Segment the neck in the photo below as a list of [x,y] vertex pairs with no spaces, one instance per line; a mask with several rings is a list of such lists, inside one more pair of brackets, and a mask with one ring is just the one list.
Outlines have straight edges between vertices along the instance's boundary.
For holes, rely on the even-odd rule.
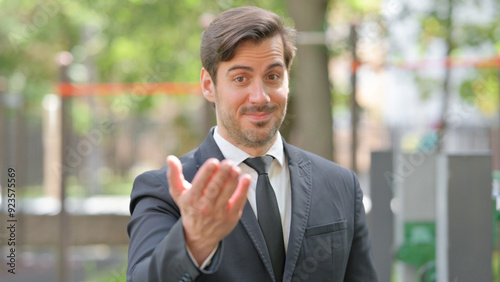
[[267,153],[274,143],[276,141],[277,135],[275,135],[272,140],[261,146],[255,147],[244,146],[240,144],[235,144],[235,146],[236,146],[250,155],[254,157],[257,157],[265,155]]

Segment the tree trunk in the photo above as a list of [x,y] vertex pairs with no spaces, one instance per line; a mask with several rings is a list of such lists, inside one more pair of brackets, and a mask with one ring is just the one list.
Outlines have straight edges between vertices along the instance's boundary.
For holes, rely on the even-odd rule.
[[298,48],[291,79],[292,96],[294,108],[292,117],[296,116],[292,130],[290,142],[302,148],[328,159],[333,160],[333,136],[332,101],[328,73],[328,57],[326,45],[300,40],[300,32],[315,32],[324,34],[325,16],[328,0],[312,0],[308,1],[296,0],[288,0],[286,3],[289,13],[295,22],[295,27],[299,33]]
[[447,0],[448,8],[447,17],[444,21],[446,32],[445,43],[446,41],[446,60],[445,73],[443,83],[442,113],[442,119],[438,143],[438,152],[443,152],[446,148],[444,140],[446,134],[448,129],[448,124],[447,117],[449,109],[451,74],[452,71],[450,55],[455,46],[452,38],[453,20],[453,10],[454,0]]

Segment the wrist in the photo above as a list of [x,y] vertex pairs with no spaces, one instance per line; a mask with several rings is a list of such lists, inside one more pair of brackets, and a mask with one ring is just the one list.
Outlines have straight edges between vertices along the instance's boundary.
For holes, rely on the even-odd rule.
[[185,231],[185,239],[186,245],[192,256],[198,264],[198,265],[202,265],[203,263],[217,247],[221,241],[217,241],[211,240],[206,236],[202,236],[198,235],[196,236],[192,236]]
[[192,257],[196,262],[198,267],[203,265],[206,260],[212,255],[217,248],[219,244],[220,243],[211,244],[207,244],[203,242],[189,242],[186,238],[186,245],[190,254]]

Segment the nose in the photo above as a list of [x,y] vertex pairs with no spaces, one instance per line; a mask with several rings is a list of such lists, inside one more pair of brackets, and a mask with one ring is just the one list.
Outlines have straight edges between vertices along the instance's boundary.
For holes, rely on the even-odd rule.
[[269,89],[264,85],[262,81],[259,80],[254,82],[249,90],[250,91],[249,96],[249,102],[253,104],[266,104],[270,102]]

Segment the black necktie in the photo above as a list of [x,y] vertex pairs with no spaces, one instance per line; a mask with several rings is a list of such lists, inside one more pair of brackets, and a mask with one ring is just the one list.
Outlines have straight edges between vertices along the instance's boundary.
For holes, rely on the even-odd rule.
[[258,172],[258,178],[256,186],[256,197],[258,220],[268,248],[276,280],[276,281],[282,282],[285,260],[285,255],[283,234],[279,209],[275,194],[270,182],[268,174],[269,169],[273,160],[273,156],[261,156],[263,157],[249,158],[243,162]]

